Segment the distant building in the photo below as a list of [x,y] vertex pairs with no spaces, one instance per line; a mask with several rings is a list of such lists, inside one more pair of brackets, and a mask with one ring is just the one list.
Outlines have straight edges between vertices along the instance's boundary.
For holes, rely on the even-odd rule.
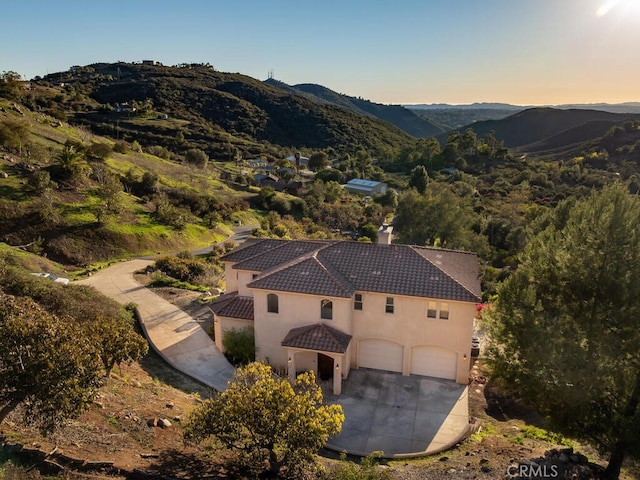
[[351,193],[364,195],[368,196],[372,196],[378,194],[382,194],[386,192],[387,188],[387,184],[382,182],[375,181],[362,179],[352,179],[343,187]]
[[142,64],[145,65],[149,65],[160,66],[163,64],[159,62],[154,60],[142,60]]

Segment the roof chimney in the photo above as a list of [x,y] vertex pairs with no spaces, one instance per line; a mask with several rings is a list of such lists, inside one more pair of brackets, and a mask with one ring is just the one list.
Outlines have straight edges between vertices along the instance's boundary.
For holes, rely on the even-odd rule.
[[378,230],[377,235],[377,241],[379,244],[390,245],[392,241],[392,235],[393,227],[387,224],[383,224]]

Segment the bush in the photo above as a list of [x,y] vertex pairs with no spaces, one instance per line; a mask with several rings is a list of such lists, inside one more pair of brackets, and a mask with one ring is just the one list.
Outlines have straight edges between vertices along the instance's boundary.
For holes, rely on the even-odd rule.
[[335,480],[388,480],[391,478],[389,470],[379,468],[380,460],[383,452],[375,451],[361,460],[359,464],[346,460],[346,455],[342,452],[341,457],[342,463],[330,472],[330,476],[326,477]]
[[128,152],[129,148],[127,142],[121,140],[116,142],[113,147],[113,151],[118,153],[125,154]]
[[196,282],[198,278],[203,276],[207,273],[208,267],[203,261],[197,259],[192,256],[164,256],[155,261],[155,267],[169,276],[181,281],[192,283]]
[[253,328],[249,327],[241,329],[233,329],[225,331],[222,338],[222,343],[225,349],[225,354],[231,363],[235,365],[245,365],[255,360],[255,340]]

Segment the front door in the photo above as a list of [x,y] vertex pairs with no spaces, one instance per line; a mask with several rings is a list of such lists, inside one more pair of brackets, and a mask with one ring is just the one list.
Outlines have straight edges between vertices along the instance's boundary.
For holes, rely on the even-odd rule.
[[334,359],[324,354],[318,353],[318,375],[321,380],[328,380],[333,377]]

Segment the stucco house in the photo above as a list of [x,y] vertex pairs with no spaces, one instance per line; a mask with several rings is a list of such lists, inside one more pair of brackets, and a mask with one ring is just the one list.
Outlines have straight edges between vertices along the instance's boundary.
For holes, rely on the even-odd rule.
[[464,384],[468,382],[475,306],[481,301],[477,256],[472,253],[402,245],[343,241],[252,239],[221,258],[225,264],[227,292],[212,305],[216,344],[221,350],[224,332],[233,328],[252,327],[255,335],[256,359],[287,371],[292,379],[299,371],[314,370],[321,379],[333,378],[333,390],[337,395],[351,368],[368,368],[448,379]]

